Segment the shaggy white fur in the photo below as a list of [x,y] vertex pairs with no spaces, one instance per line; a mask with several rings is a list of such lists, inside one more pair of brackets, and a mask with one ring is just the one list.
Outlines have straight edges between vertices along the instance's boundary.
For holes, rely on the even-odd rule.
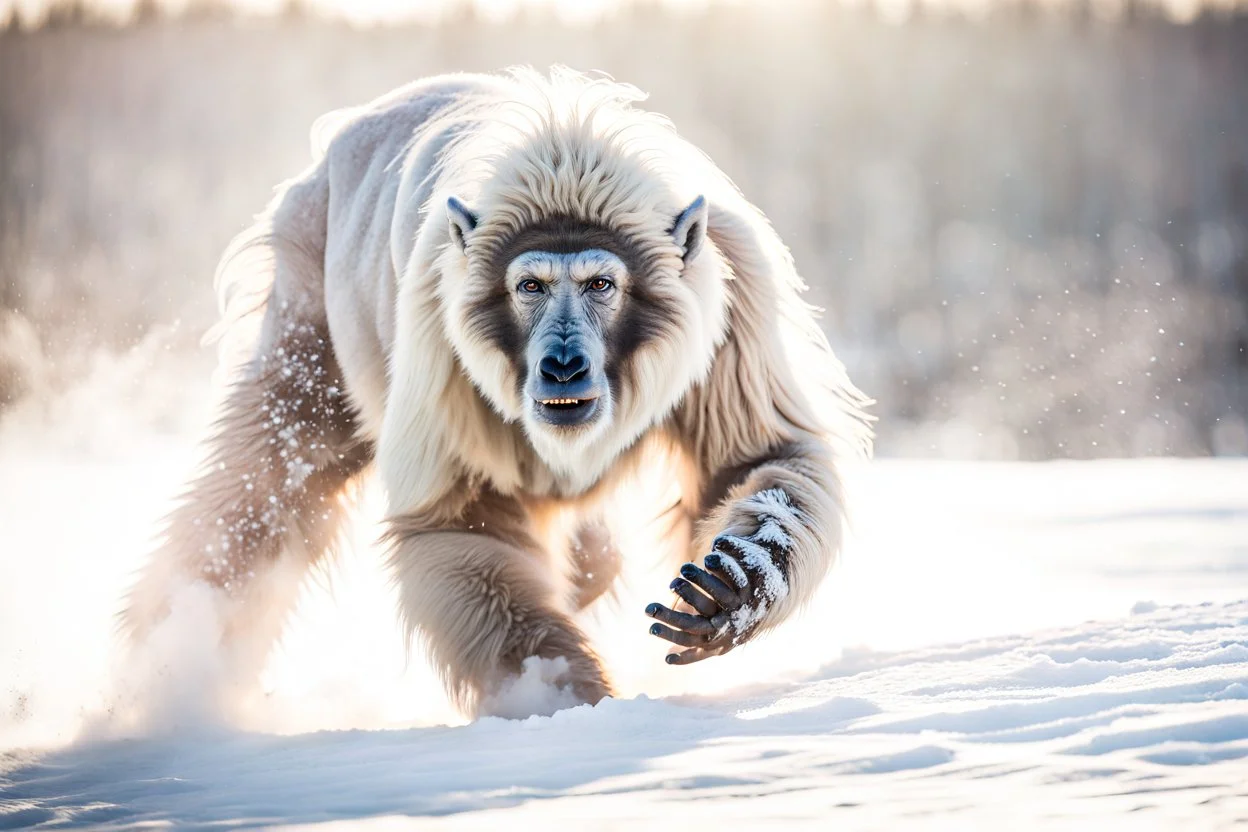
[[[248,361],[233,372],[237,391],[211,446],[213,466],[197,481],[126,615],[133,631],[142,632],[166,610],[175,576],[206,581],[242,598],[228,632],[246,627],[248,577],[293,549],[310,564],[322,556],[337,529],[336,500],[354,477],[374,458],[388,494],[393,564],[409,626],[424,637],[451,690],[471,709],[520,670],[526,657],[557,658],[567,688],[580,700],[595,701],[611,689],[595,655],[572,620],[567,517],[591,519],[604,499],[640,466],[666,464],[681,485],[681,522],[674,523],[673,548],[685,555],[706,551],[715,535],[735,535],[747,555],[733,567],[762,592],[738,617],[738,641],[775,626],[809,598],[839,550],[843,509],[836,456],[870,451],[864,404],[799,293],[804,288],[787,250],[769,224],[711,161],[662,118],[634,106],[644,97],[633,87],[556,68],[548,77],[526,69],[499,76],[453,75],[416,82],[367,105],[324,118],[315,127],[315,164],[281,188],[267,213],[229,249],[219,276],[229,333],[255,332]],[[500,337],[498,320],[481,311],[507,291],[497,260],[518,235],[555,221],[595,230],[626,247],[645,298],[629,287],[622,303],[644,306],[649,323],[611,385],[609,407],[592,428],[573,432],[535,420],[523,391],[527,367]],[[207,526],[241,529],[224,566],[204,557]]]

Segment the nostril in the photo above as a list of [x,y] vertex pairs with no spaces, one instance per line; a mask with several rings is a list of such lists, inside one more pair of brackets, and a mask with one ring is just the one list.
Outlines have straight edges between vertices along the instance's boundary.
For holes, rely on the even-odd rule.
[[538,370],[540,375],[544,380],[551,381],[559,381],[558,374],[562,368],[562,364],[551,357],[547,356],[542,358],[538,364]]
[[578,380],[588,374],[589,368],[589,361],[584,355],[574,354],[564,362],[553,356],[545,356],[539,361],[538,370],[542,378],[548,381],[559,383],[567,383]]
[[564,366],[567,373],[566,381],[573,381],[578,380],[587,374],[589,369],[589,363],[587,358],[582,355],[578,354],[572,356]]

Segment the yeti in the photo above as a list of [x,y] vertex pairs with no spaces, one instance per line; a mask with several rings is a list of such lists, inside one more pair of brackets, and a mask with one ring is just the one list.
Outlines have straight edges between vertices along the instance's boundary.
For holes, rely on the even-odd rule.
[[839,462],[870,451],[867,402],[848,378],[800,293],[804,288],[787,250],[767,221],[712,162],[661,117],[635,106],[645,98],[633,87],[557,67],[547,76],[525,68],[498,75],[448,75],[415,82],[362,107],[325,116],[314,128],[316,159],[302,174],[282,185],[266,212],[228,250],[218,273],[227,337],[252,332],[244,360],[223,364],[232,382],[200,473],[168,521],[167,534],[129,596],[122,623],[136,641],[169,614],[177,585],[206,584],[227,609],[224,639],[277,630],[301,576],[333,548],[354,482],[374,467],[387,497],[384,537],[407,631],[421,637],[452,698],[471,714],[533,656],[560,661],[560,685],[587,704],[612,694],[610,679],[574,617],[610,588],[621,562],[602,517],[610,501],[642,471],[661,465],[680,497],[665,513],[675,579],[645,611],[653,635],[675,646],[665,662],[680,666],[721,655],[779,625],[807,603],[839,553],[844,517]]

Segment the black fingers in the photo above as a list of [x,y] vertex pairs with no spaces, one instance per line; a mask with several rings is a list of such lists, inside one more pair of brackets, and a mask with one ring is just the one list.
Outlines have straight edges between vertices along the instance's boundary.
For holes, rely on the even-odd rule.
[[737,592],[748,588],[750,581],[748,576],[736,558],[728,554],[719,552],[713,552],[704,557],[704,567],[716,577],[720,578],[727,586],[734,587]]
[[680,568],[681,576],[669,585],[673,592],[699,614],[695,615],[670,609],[656,602],[646,607],[646,614],[660,622],[650,626],[650,634],[689,649],[668,654],[664,661],[670,665],[687,665],[728,652],[734,646],[730,632],[730,614],[742,606],[741,594],[729,584],[734,583],[732,567],[737,564],[725,562],[731,554],[712,552],[705,559],[706,570],[688,562]]
[[712,657],[720,655],[727,651],[722,648],[697,647],[668,654],[665,658],[665,662],[670,665],[688,665]]
[[646,609],[646,614],[674,628],[696,635],[713,635],[717,629],[707,617],[674,611],[658,603],[652,603]]
[[656,623],[650,626],[650,633],[678,645],[691,648],[707,644],[706,635],[699,635],[672,629],[662,624]]
[[721,607],[727,610],[735,610],[741,606],[741,601],[736,592],[720,579],[691,563],[686,563],[680,568],[681,576],[706,592]]
[[671,590],[703,616],[711,617],[720,611],[719,605],[705,594],[701,592],[688,582],[681,578],[676,578],[670,585]]

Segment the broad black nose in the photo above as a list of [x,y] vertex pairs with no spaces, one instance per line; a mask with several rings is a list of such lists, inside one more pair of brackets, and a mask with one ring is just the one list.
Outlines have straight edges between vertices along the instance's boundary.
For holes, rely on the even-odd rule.
[[564,384],[579,380],[588,374],[590,365],[587,357],[577,352],[559,357],[548,355],[539,360],[538,369],[540,376],[547,381]]

